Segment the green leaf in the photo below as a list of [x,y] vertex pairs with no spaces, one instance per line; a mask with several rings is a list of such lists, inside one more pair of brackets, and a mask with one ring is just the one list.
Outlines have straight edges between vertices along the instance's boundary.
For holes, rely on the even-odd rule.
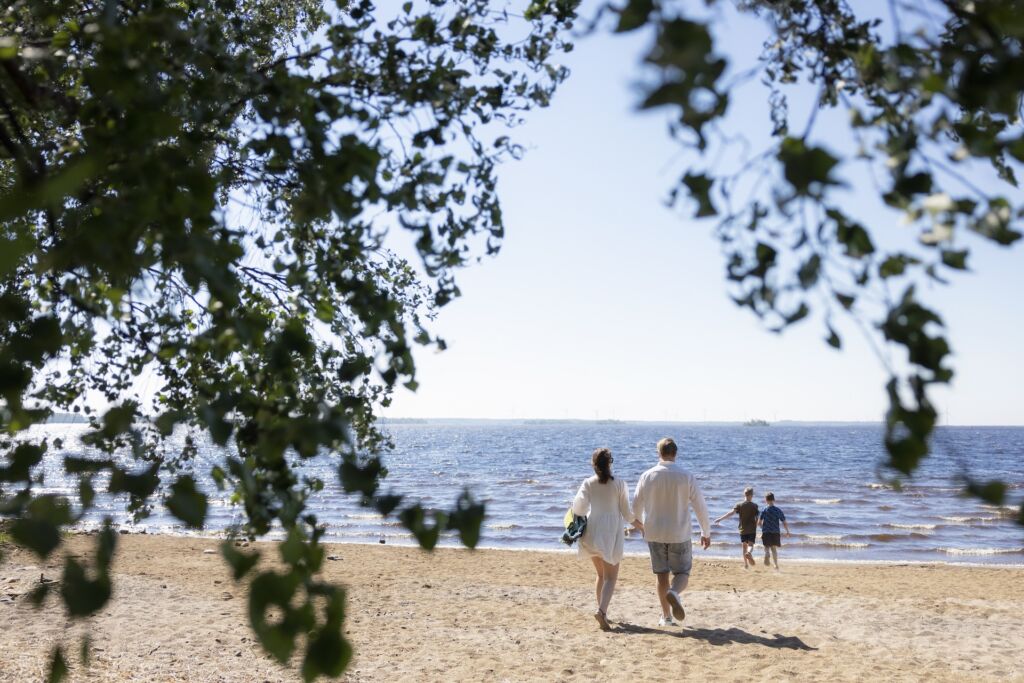
[[188,526],[194,528],[202,528],[206,516],[208,505],[207,497],[197,489],[194,478],[189,475],[182,475],[171,486],[171,494],[165,501],[165,505],[170,512]]
[[431,526],[426,523],[427,513],[420,505],[416,504],[401,511],[399,518],[402,523],[413,535],[421,547],[427,550],[431,550],[436,546],[441,530],[446,527],[447,518],[445,514],[439,511],[433,511],[430,515],[434,518],[434,522]]
[[157,429],[162,436],[170,436],[173,432],[175,426],[178,422],[182,421],[184,416],[178,411],[167,411],[156,418],[154,423]]
[[[298,632],[297,623],[288,617],[290,610],[289,604],[298,585],[298,577],[294,574],[281,574],[271,571],[265,571],[257,576],[250,585],[249,598],[249,615],[252,628],[264,649],[281,663],[287,662],[295,648],[295,638]],[[285,618],[276,620],[272,623],[267,618],[267,612],[273,606],[284,612]]]
[[993,505],[1002,505],[1005,501],[1008,488],[1006,483],[1002,481],[994,480],[986,482],[979,482],[971,480],[968,483],[967,489],[972,495],[984,501]]
[[944,250],[940,253],[943,264],[950,268],[960,270],[966,270],[967,266],[966,261],[969,251],[965,250],[958,251],[952,250]]
[[806,290],[815,285],[818,280],[821,268],[821,257],[816,253],[811,256],[803,263],[798,271],[798,277],[801,287]]
[[895,254],[886,258],[879,266],[878,272],[880,277],[884,279],[901,275],[905,273],[907,267],[911,265],[916,265],[920,263],[919,259],[903,254]]
[[321,629],[311,637],[303,662],[302,669],[303,678],[306,682],[315,680],[318,676],[337,677],[343,673],[352,659],[353,651],[351,644],[341,635],[340,625]]
[[61,594],[68,613],[75,617],[82,617],[90,615],[102,609],[108,601],[111,595],[111,585],[110,578],[106,570],[100,570],[96,579],[89,579],[84,566],[71,556],[66,556],[61,585]]
[[73,518],[69,502],[65,497],[49,494],[33,498],[26,507],[24,515],[14,520],[10,529],[11,538],[17,543],[32,550],[41,558],[46,559],[61,543],[60,527],[70,524]]
[[464,490],[456,502],[456,507],[450,514],[448,520],[448,528],[459,532],[463,545],[470,548],[474,548],[479,544],[482,524],[485,517],[485,506],[475,501],[472,495],[468,490]]
[[18,236],[13,238],[0,237],[0,277],[5,276],[18,265],[22,257],[34,247],[32,240],[25,236]]
[[234,547],[234,543],[230,539],[223,541],[220,545],[220,550],[222,555],[232,569],[232,576],[235,581],[239,581],[259,562],[260,554],[259,550],[254,550],[250,553],[246,553],[238,550]]
[[108,488],[109,493],[126,493],[139,498],[145,498],[151,495],[159,485],[158,473],[161,463],[157,462],[152,464],[140,473],[130,473],[118,467],[113,468]]
[[74,192],[92,176],[102,165],[104,160],[98,155],[95,154],[79,158],[54,171],[40,184],[32,188],[24,187],[17,187],[5,194],[0,194],[0,222],[10,221],[27,212],[51,205],[59,205],[66,196]]
[[778,157],[784,168],[784,176],[798,195],[819,194],[823,186],[839,184],[832,176],[832,171],[838,163],[838,159],[820,147],[809,147],[800,139],[788,137],[781,142]]
[[710,193],[713,186],[713,180],[702,174],[697,175],[687,173],[683,179],[683,183],[687,188],[692,198],[698,202],[698,208],[694,217],[699,218],[716,215],[717,211],[714,206],[711,199]]
[[874,246],[867,231],[859,224],[842,217],[836,223],[836,239],[845,246],[847,256],[857,259],[862,258],[874,252]]
[[654,4],[653,0],[629,0],[625,7],[619,11],[619,21],[617,26],[615,32],[619,33],[631,31],[640,28],[646,24],[649,16],[654,10]]
[[9,464],[5,467],[0,467],[0,482],[10,482],[29,481],[31,470],[41,462],[45,452],[45,448],[39,445],[23,443],[15,447],[8,455]]
[[48,683],[59,683],[65,679],[69,673],[69,669],[60,646],[56,646],[53,650],[51,657],[47,680]]
[[841,339],[832,327],[829,324],[828,329],[829,334],[826,339],[827,343],[831,346],[836,349],[841,349],[842,344]]
[[339,472],[343,490],[348,493],[360,492],[365,496],[372,496],[377,490],[380,484],[380,477],[384,470],[383,464],[379,458],[374,457],[361,464],[352,456],[342,461]]

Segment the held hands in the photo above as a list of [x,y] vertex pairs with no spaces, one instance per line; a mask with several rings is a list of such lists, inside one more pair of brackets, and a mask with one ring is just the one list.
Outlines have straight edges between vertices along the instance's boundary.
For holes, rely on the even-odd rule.
[[634,520],[632,523],[632,530],[641,532],[640,533],[642,537],[644,533],[644,526],[642,522],[638,520]]
[[708,549],[711,544],[711,540],[710,536],[705,536],[701,535],[701,545],[703,549]]

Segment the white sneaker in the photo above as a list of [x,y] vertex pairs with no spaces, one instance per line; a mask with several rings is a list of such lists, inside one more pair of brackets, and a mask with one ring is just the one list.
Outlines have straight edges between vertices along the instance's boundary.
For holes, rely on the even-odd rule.
[[680,597],[676,592],[669,590],[667,593],[666,598],[672,609],[672,616],[679,621],[683,621],[685,618],[685,612]]
[[671,616],[667,617],[662,616],[659,620],[658,625],[662,627],[669,626],[674,626],[678,625]]

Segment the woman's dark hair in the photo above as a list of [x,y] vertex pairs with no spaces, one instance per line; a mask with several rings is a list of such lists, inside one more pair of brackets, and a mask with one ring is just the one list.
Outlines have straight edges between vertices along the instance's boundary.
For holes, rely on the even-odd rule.
[[611,464],[613,460],[611,451],[607,448],[599,448],[592,453],[592,462],[594,470],[598,477],[600,483],[604,484],[614,479],[611,473]]

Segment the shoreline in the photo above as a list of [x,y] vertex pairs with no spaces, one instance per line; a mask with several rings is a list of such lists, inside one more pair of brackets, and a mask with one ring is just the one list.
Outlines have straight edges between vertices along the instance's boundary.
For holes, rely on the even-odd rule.
[[[593,568],[570,552],[442,548],[430,552],[399,545],[328,543],[323,577],[348,587],[345,632],[357,651],[345,681],[663,680],[678,677],[741,681],[757,677],[823,680],[1024,680],[1016,655],[1024,646],[1019,616],[1024,610],[1024,582],[995,565],[818,563],[783,559],[781,572],[741,569],[740,559],[696,557],[685,601],[688,619],[680,626],[660,628],[653,576],[645,557],[626,556],[609,613],[613,632],[599,632],[593,617]],[[16,628],[0,629],[0,681],[41,680],[54,644],[66,643],[74,680],[298,681],[298,669],[283,669],[260,651],[248,626],[245,587],[234,583],[216,548],[219,539],[188,536],[121,534],[114,562],[115,600],[87,622],[69,622],[51,596],[43,610],[35,610],[24,596],[41,576],[59,578],[58,557],[46,562],[8,545],[0,569],[0,619]],[[94,648],[88,672],[79,668],[76,637],[90,633]],[[83,534],[68,538],[66,552],[89,557],[93,541]],[[264,552],[260,569],[272,568],[277,555],[269,542],[256,542]]]
[[[928,566],[932,565],[962,567],[999,568],[1019,570],[1024,569],[1024,559],[1019,562],[987,562],[976,560],[877,559],[793,557],[786,553],[779,555],[786,564],[801,563],[831,565],[837,564],[891,566]],[[224,540],[229,537],[222,531],[169,531],[151,532],[147,530],[136,531],[129,525],[115,525],[114,529],[125,532],[121,536],[138,536]],[[548,553],[553,554],[576,554],[575,548],[515,547],[496,545],[479,545],[476,550]],[[329,545],[378,547],[419,548],[414,542],[399,542],[389,541],[384,544],[367,540],[334,540],[326,538],[322,545]],[[694,557],[711,561],[727,561],[737,559],[738,552],[726,554],[707,554],[699,550]],[[282,540],[272,531],[266,538],[258,539],[254,543],[273,543]],[[623,556],[635,558],[648,558],[647,552],[626,550]],[[462,550],[466,548],[457,543],[438,545],[436,549]],[[89,536],[96,532],[92,529],[75,529],[70,532],[74,535]],[[987,554],[965,552],[958,556],[975,558],[991,556]],[[756,554],[760,546],[755,549]]]

